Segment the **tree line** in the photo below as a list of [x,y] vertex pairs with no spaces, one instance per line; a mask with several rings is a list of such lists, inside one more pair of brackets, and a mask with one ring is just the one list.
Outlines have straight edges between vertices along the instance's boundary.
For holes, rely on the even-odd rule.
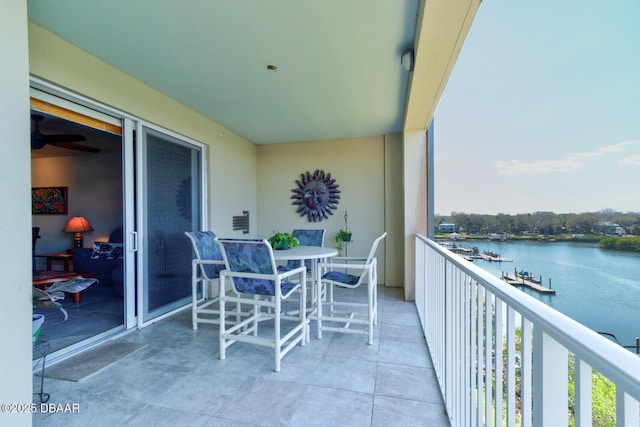
[[515,235],[535,234],[548,235],[577,234],[592,234],[605,235],[615,233],[615,224],[624,228],[627,234],[640,236],[640,212],[618,212],[611,209],[606,209],[596,212],[558,214],[544,211],[512,215],[499,213],[495,215],[479,214],[469,214],[462,212],[452,212],[450,216],[435,215],[436,233],[441,222],[455,223],[455,231],[459,233],[474,234],[507,233]]

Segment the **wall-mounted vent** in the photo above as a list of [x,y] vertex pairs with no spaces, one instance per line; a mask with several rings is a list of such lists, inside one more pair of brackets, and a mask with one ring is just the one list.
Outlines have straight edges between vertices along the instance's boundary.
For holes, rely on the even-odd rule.
[[249,211],[243,211],[243,215],[239,216],[232,216],[232,224],[233,230],[242,230],[244,235],[249,233]]

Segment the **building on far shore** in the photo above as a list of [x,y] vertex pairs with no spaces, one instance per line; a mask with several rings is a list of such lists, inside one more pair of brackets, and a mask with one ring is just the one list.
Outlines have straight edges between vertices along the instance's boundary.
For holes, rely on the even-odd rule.
[[439,224],[438,228],[438,232],[443,233],[451,233],[455,232],[455,223],[445,222],[443,222]]
[[608,236],[623,236],[627,234],[626,229],[618,224],[610,221],[602,222],[598,223],[599,228],[600,228],[602,233]]

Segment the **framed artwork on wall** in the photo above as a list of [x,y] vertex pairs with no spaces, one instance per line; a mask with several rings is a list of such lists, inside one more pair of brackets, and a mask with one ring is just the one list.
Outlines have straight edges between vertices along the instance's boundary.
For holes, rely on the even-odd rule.
[[68,187],[34,187],[32,190],[32,214],[67,214],[68,204]]

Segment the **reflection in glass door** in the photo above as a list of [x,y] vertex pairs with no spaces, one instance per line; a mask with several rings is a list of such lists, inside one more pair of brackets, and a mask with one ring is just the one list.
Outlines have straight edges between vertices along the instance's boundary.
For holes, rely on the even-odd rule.
[[142,288],[140,311],[142,315],[142,322],[146,322],[190,302],[191,290],[191,271],[192,249],[184,231],[200,229],[202,205],[202,169],[203,147],[185,141],[177,137],[146,127],[142,127],[141,163],[142,179],[140,222],[142,226],[142,249],[140,253],[142,266],[141,278]]

